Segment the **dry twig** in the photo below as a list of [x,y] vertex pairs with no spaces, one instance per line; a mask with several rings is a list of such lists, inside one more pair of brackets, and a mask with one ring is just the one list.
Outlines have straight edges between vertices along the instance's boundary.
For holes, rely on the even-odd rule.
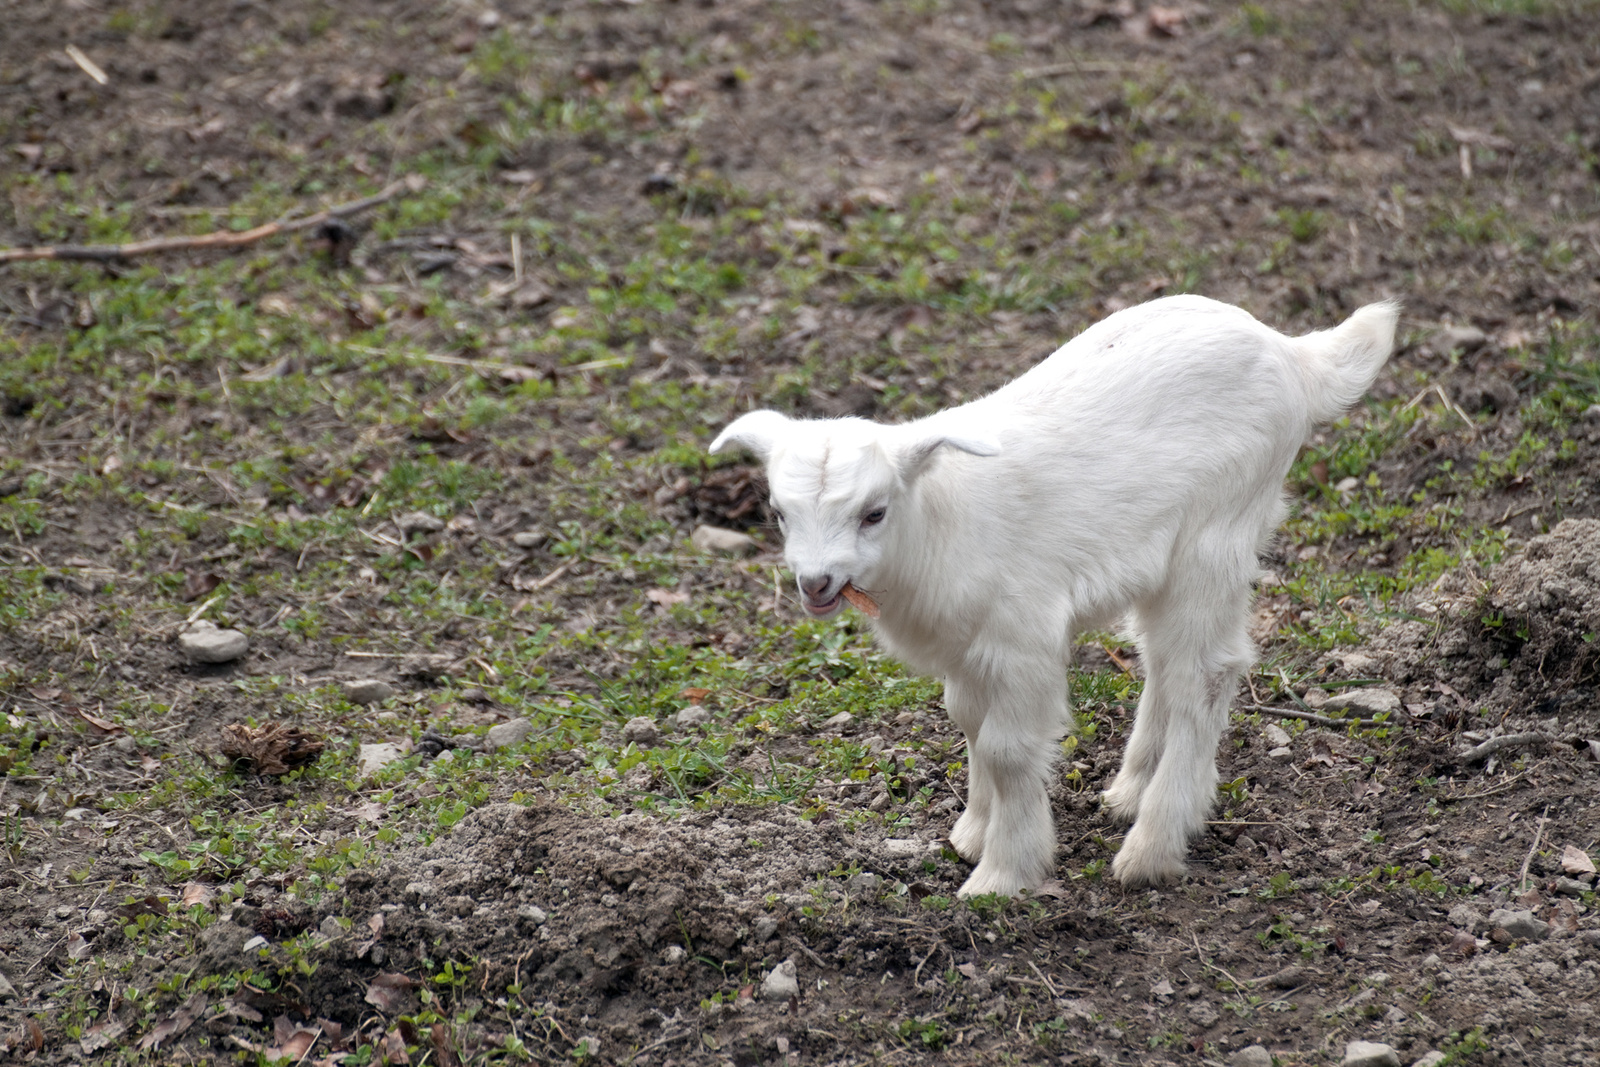
[[377,206],[405,192],[419,192],[425,182],[420,176],[411,176],[391,184],[377,194],[299,218],[284,218],[244,231],[215,231],[201,235],[159,238],[116,245],[53,245],[0,249],[0,263],[30,260],[69,260],[109,262],[169,251],[242,247],[275,235],[303,230]]
[[1256,704],[1240,709],[1279,717],[1305,720],[1323,725],[1343,727],[1352,725],[1370,727],[1396,724],[1391,720],[1363,719],[1342,718],[1322,715],[1314,712]]

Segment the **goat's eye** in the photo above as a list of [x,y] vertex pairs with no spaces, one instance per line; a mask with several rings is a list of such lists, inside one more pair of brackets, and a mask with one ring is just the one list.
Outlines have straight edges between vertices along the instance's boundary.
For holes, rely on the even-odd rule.
[[873,510],[864,515],[861,521],[863,526],[868,526],[875,525],[882,522],[885,517],[886,509],[881,507]]
[[769,504],[769,507],[776,521],[781,524],[785,522],[785,514],[774,504]]

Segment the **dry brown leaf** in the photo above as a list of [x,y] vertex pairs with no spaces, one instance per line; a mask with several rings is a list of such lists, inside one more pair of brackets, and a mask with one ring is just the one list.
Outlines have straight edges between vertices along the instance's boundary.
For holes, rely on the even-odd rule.
[[181,598],[185,601],[191,602],[209,594],[222,584],[223,578],[215,573],[203,572],[188,572]]
[[406,1041],[397,1030],[387,1034],[382,1043],[382,1052],[388,1064],[395,1065],[409,1065],[411,1061],[406,1050]]
[[65,946],[68,957],[76,962],[91,955],[92,948],[86,938],[80,932],[73,932],[68,938]]
[[294,1023],[285,1015],[280,1015],[274,1021],[274,1040],[277,1046],[266,1050],[265,1055],[270,1059],[289,1059],[297,1061],[305,1057],[321,1034],[320,1030],[307,1028]]
[[185,885],[180,897],[180,902],[184,907],[197,906],[208,906],[217,894],[215,888],[204,884],[191,882]]
[[1561,859],[1561,864],[1563,872],[1570,876],[1596,873],[1596,866],[1592,858],[1583,850],[1569,844],[1564,847]]
[[102,718],[84,712],[81,708],[76,708],[76,713],[97,732],[108,735],[122,732],[123,728],[119,725]]
[[210,1001],[204,993],[195,993],[176,1010],[156,1025],[140,1042],[138,1047],[142,1051],[149,1051],[171,1038],[181,1036],[205,1011]]
[[324,741],[320,736],[275,721],[255,729],[242,724],[230,724],[222,727],[221,753],[225,758],[244,765],[246,769],[265,775],[282,775],[316,760],[324,749]]
[[841,591],[842,595],[850,604],[870,617],[875,619],[880,617],[881,612],[877,601],[868,594],[847,583]]
[[126,1026],[116,1019],[107,1019],[92,1026],[85,1030],[80,1038],[79,1043],[83,1052],[92,1053],[112,1044],[126,1032]]
[[684,689],[680,692],[680,696],[696,704],[703,702],[705,698],[711,695],[712,690],[706,688],[696,687],[692,687]]
[[646,591],[645,597],[659,608],[662,613],[674,605],[688,604],[690,597],[690,593],[662,588],[653,588]]
[[368,922],[368,927],[371,934],[374,938],[380,938],[384,932],[385,926],[385,918],[382,912],[373,915]]
[[407,1007],[412,1001],[412,993],[415,987],[413,980],[402,974],[388,972],[375,976],[368,987],[364,1000],[384,1012],[393,1014]]

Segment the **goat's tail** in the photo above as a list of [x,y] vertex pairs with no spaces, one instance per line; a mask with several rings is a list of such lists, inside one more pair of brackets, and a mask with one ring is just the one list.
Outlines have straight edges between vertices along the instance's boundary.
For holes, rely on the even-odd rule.
[[1333,419],[1355,404],[1371,385],[1393,350],[1400,305],[1393,300],[1363,306],[1338,327],[1295,338],[1292,343],[1301,357],[1306,381],[1309,412],[1316,423]]

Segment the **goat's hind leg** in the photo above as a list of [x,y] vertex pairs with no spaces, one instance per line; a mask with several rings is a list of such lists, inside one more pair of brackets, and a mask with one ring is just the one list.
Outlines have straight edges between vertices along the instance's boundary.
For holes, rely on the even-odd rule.
[[1248,585],[1245,581],[1184,590],[1184,597],[1169,596],[1164,610],[1147,613],[1144,650],[1148,669],[1146,694],[1161,703],[1150,710],[1163,709],[1164,741],[1138,803],[1136,818],[1114,862],[1113,874],[1129,886],[1170,881],[1182,876],[1188,841],[1202,829],[1215,799],[1216,751],[1240,675],[1254,657],[1247,630]]
[[[1165,747],[1170,708],[1164,697],[1166,686],[1150,669],[1149,659],[1146,655],[1146,682],[1136,710],[1133,729],[1124,750],[1122,765],[1112,784],[1103,794],[1103,801],[1112,819],[1119,824],[1133,823],[1138,816],[1141,801],[1161,759]],[[1142,622],[1135,616],[1139,631],[1145,630]]]

